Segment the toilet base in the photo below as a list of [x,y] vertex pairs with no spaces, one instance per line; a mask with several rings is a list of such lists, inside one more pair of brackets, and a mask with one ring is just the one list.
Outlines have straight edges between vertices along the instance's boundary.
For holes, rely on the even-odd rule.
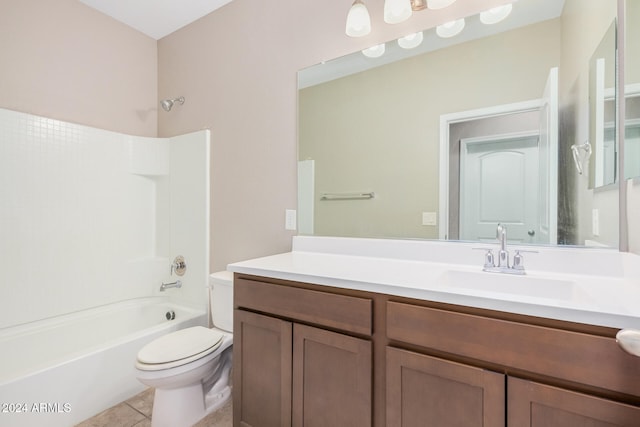
[[152,427],[190,427],[208,415],[214,412],[223,406],[231,398],[231,389],[228,385],[218,392],[213,391],[203,396],[203,388],[201,382],[192,386],[175,389],[156,389],[155,393],[151,423]]

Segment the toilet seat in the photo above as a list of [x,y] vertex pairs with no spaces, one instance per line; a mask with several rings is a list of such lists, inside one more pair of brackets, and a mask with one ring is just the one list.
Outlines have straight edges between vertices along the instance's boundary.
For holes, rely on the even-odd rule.
[[149,343],[138,352],[136,366],[139,370],[151,371],[167,369],[186,364],[204,357],[213,352],[222,344],[223,338],[223,334],[219,331],[200,326],[196,326],[177,331],[163,336]]

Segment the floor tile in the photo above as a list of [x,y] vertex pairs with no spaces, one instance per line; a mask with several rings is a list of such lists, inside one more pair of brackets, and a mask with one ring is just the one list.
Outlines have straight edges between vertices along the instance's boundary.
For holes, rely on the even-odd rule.
[[147,419],[144,415],[134,409],[130,406],[123,402],[77,425],[77,427],[132,427],[141,421]]
[[[147,389],[147,390],[77,425],[76,427],[151,427],[151,418],[154,393],[154,389]],[[232,427],[232,401],[231,399],[217,411],[197,423],[194,427]]]
[[194,427],[232,427],[232,400],[230,399],[227,403],[218,410],[212,414],[206,417],[195,425]]
[[155,389],[149,388],[141,393],[133,397],[126,401],[126,403],[146,416],[151,418],[153,406],[153,401]]
[[145,418],[145,419],[134,425],[133,427],[151,427],[151,420],[147,418]]

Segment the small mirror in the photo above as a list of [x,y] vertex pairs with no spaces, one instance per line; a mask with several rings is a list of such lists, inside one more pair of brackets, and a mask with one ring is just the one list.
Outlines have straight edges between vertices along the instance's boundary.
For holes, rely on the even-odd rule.
[[626,179],[640,177],[640,25],[636,25],[640,22],[640,1],[634,0],[628,0],[626,4],[625,67],[625,149],[625,175]]
[[615,135],[616,112],[615,107],[616,69],[615,55],[616,43],[616,26],[613,22],[590,59],[589,68],[589,141],[578,147],[581,151],[574,149],[574,159],[578,162],[585,160],[592,151],[590,166],[590,188],[596,188],[616,183],[617,169],[617,151]]

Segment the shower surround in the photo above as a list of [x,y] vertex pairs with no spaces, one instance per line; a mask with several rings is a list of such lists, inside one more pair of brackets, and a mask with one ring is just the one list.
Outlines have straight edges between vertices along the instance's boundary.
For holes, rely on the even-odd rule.
[[[16,330],[32,324],[47,330],[48,319],[54,325],[59,318],[73,313],[142,298],[156,297],[169,298],[172,303],[206,313],[206,288],[209,271],[209,130],[171,138],[151,138],[126,135],[4,109],[0,109],[0,256],[5,267],[0,285],[0,335],[10,335]],[[178,255],[184,256],[187,266],[182,288],[160,292],[160,283],[175,280],[170,274],[171,261]],[[20,396],[4,396],[2,390],[10,380],[0,378],[0,397],[20,400]],[[77,342],[93,333],[90,329],[73,337]],[[31,346],[31,351],[48,352],[44,347]],[[8,348],[0,354],[0,364],[4,365],[2,353],[13,350]]]

